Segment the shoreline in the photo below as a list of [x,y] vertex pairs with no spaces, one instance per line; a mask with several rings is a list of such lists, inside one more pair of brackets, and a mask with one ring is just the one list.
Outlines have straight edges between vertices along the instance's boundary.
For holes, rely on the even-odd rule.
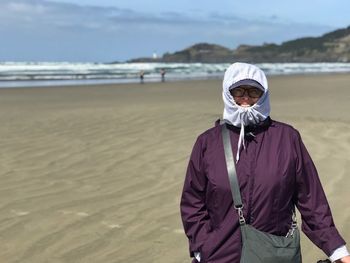
[[[64,87],[87,86],[96,86],[115,85],[140,84],[140,80],[137,78],[130,79],[94,79],[58,80],[31,80],[33,81],[25,80],[0,80],[0,89],[36,88],[39,87],[49,88],[58,87]],[[350,70],[349,72],[313,72],[297,73],[271,74],[267,74],[267,78],[283,77],[292,76],[290,77],[311,76],[324,76],[341,75],[345,75],[350,74]],[[201,81],[222,80],[223,74],[222,72],[222,76],[200,77],[176,78],[166,77],[166,82],[176,82]],[[145,76],[144,80],[144,84],[149,83],[157,83],[161,82],[161,78],[154,78],[148,79]],[[11,84],[7,87],[6,84]]]

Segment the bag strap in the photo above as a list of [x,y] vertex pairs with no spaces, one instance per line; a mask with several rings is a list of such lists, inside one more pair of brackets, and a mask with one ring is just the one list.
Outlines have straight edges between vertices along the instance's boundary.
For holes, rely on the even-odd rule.
[[230,138],[229,131],[226,125],[228,124],[224,123],[222,126],[222,136],[224,148],[226,163],[229,178],[231,190],[231,192],[234,204],[234,208],[238,211],[240,225],[244,225],[245,223],[245,219],[243,215],[243,205],[242,203],[240,189],[236,172],[234,158],[232,152],[232,150]]
[[[228,128],[226,122],[221,125],[222,129],[222,136],[224,148],[226,164],[230,183],[232,197],[234,203],[234,207],[237,211],[239,216],[239,221],[240,225],[246,224],[245,219],[243,213],[243,206],[241,198],[241,194],[236,171],[234,158],[233,156],[231,142]],[[287,236],[293,236],[294,231],[297,227],[297,223],[296,218],[295,209],[293,206],[293,210],[292,223],[291,228],[287,234]]]

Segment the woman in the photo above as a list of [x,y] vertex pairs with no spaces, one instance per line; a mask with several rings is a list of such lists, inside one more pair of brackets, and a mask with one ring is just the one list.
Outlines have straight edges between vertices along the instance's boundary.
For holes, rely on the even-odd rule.
[[[266,77],[263,71],[254,65],[243,63],[234,63],[225,72],[223,87],[224,112],[223,119],[229,129],[232,149],[235,156],[237,174],[244,206],[243,213],[247,223],[262,231],[284,237],[290,228],[291,219],[295,204],[302,216],[302,230],[310,239],[315,244],[327,254],[332,261],[350,263],[350,256],[345,246],[345,242],[338,232],[334,224],[330,209],[315,167],[305,147],[297,130],[286,124],[270,119],[269,91]],[[220,122],[217,120],[214,127],[201,134],[194,145],[188,166],[182,194],[180,207],[184,229],[189,241],[190,256],[194,258],[192,262],[211,263],[239,263],[241,254],[241,236],[238,217],[234,208],[224,155]]]

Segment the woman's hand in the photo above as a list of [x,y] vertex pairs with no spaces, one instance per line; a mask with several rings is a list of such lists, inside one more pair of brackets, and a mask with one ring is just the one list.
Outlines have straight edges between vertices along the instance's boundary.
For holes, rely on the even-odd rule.
[[336,263],[350,263],[350,256],[345,256],[347,257],[344,257],[336,261]]

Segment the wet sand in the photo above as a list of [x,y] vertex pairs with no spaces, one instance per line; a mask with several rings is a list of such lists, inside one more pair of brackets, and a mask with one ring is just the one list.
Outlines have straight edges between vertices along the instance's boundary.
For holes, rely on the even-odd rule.
[[[159,83],[40,88],[0,89],[0,168],[0,262],[59,263],[80,262],[105,263],[109,262],[180,263],[190,262],[187,240],[183,232],[179,209],[179,204],[186,166],[195,139],[203,131],[213,126],[215,120],[221,117],[223,106],[221,98],[221,80]],[[272,118],[289,123],[298,129],[316,165],[329,200],[337,227],[346,240],[350,241],[349,173],[350,167],[350,87],[350,75],[344,74],[329,75],[279,76],[269,78],[271,94]],[[303,236],[303,261],[312,263],[326,256]]]

